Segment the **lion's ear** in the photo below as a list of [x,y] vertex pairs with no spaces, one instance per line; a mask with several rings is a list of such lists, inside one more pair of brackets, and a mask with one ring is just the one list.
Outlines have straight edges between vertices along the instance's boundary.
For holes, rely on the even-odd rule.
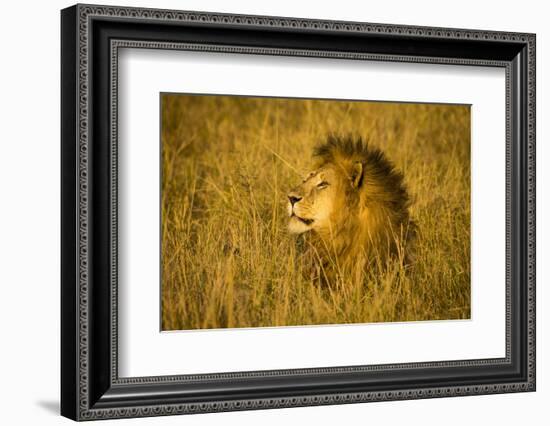
[[352,167],[351,176],[350,176],[352,184],[353,187],[357,188],[362,185],[363,175],[363,164],[360,162],[355,162]]

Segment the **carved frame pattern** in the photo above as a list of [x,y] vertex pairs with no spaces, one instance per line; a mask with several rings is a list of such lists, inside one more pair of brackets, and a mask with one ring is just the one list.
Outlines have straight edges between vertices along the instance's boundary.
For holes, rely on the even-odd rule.
[[[74,418],[80,420],[148,416],[347,403],[528,391],[535,390],[535,38],[533,34],[346,22],[147,9],[76,5],[77,23],[77,150],[76,168],[77,184],[77,223],[76,242],[77,264],[76,291],[77,353],[75,390],[78,396]],[[454,386],[369,392],[331,393],[320,395],[226,400],[196,403],[168,403],[133,407],[95,408],[90,400],[89,270],[90,266],[89,239],[90,193],[89,131],[90,93],[89,69],[90,59],[90,23],[95,18],[112,18],[145,22],[169,21],[174,22],[267,28],[311,30],[317,31],[390,35],[408,35],[416,37],[455,40],[503,41],[525,45],[527,50],[527,159],[527,227],[528,231],[526,288],[528,312],[527,317],[527,377],[525,381],[473,386]],[[482,365],[510,362],[511,318],[509,306],[511,295],[509,278],[510,272],[511,180],[510,116],[511,112],[511,65],[505,61],[338,52],[292,49],[285,49],[129,40],[111,40],[111,174],[111,307],[111,343],[112,347],[110,377],[112,385],[166,383],[235,378],[315,374],[327,374],[346,371],[365,371],[430,367]],[[124,47],[209,51],[244,54],[289,55],[350,59],[459,64],[505,67],[506,71],[507,137],[507,218],[507,222],[506,359],[496,359],[354,367],[330,367],[319,369],[284,370],[206,375],[133,378],[119,378],[117,372],[117,271],[116,267],[117,249],[116,239],[117,231],[117,158],[116,139],[118,49]]]

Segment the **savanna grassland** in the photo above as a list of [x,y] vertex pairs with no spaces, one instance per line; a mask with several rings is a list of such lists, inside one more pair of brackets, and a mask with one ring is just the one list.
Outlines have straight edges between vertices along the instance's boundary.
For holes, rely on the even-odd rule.
[[[162,194],[161,198],[162,284],[162,329],[167,330],[403,321],[461,319],[470,318],[470,110],[468,106],[252,98],[223,96],[164,95],[162,99]],[[324,140],[328,133],[361,136],[382,150],[403,174],[412,201],[411,214],[418,227],[415,268],[406,269],[398,262],[383,273],[365,273],[361,280],[351,280],[335,287],[322,288],[304,277],[295,239],[287,230],[286,195],[310,169],[312,148]]]

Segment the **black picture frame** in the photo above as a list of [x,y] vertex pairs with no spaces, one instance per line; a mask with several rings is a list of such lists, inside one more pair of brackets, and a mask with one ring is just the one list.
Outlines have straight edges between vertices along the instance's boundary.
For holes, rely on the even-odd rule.
[[[85,5],[76,5],[61,11],[62,93],[61,141],[62,243],[61,322],[61,414],[75,420],[83,420],[239,410],[514,392],[535,391],[535,38],[534,34],[252,16]],[[481,65],[506,68],[506,179],[507,183],[506,234],[506,354],[505,358],[367,366],[329,366],[325,368],[179,376],[119,378],[117,352],[117,201],[116,132],[117,49],[124,46],[163,49],[186,49],[271,55],[290,55],[365,60]]]

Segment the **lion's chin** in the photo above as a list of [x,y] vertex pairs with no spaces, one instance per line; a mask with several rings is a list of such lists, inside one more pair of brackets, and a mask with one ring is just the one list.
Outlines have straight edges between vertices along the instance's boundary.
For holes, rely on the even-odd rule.
[[292,216],[289,221],[288,225],[288,229],[290,233],[295,234],[300,234],[311,230],[311,226],[310,225],[313,221],[314,220],[308,221],[310,223],[306,223],[306,221],[295,216]]

